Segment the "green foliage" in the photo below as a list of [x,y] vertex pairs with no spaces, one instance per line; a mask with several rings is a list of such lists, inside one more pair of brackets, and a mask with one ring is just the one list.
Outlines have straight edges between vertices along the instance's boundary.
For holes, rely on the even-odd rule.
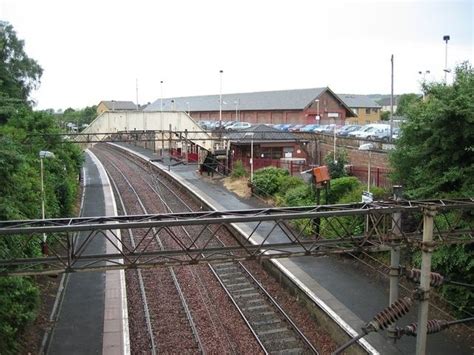
[[411,110],[411,106],[420,103],[422,99],[420,95],[412,93],[408,94],[404,94],[399,97],[397,105],[396,115],[400,116],[404,116]]
[[356,190],[359,191],[361,188],[361,182],[355,177],[339,177],[341,178],[331,179],[330,186],[328,202],[330,204],[338,203],[337,202],[346,195]]
[[[431,198],[470,197],[474,195],[474,86],[474,70],[468,62],[457,67],[453,84],[435,83],[424,84],[423,88],[426,98],[424,102],[416,101],[409,106],[405,114],[409,118],[403,126],[403,135],[399,138],[396,149],[391,155],[391,163],[394,169],[393,179],[404,185],[406,197],[414,199]],[[472,247],[459,245],[457,246],[442,246],[436,249],[433,255],[432,267],[434,271],[443,273],[445,277],[462,282],[473,284],[473,268],[474,262]],[[460,305],[461,309],[472,309],[474,295],[470,289],[446,285],[441,288],[441,294],[455,304]],[[463,221],[472,225],[472,215],[464,214]],[[439,215],[435,220],[437,224],[447,223],[451,216],[445,221]],[[415,257],[415,261],[419,262],[419,258]]]
[[394,169],[394,180],[404,185],[406,193],[409,198],[441,197],[446,196],[472,196],[474,189],[474,156],[473,152],[474,130],[474,71],[470,65],[464,64],[456,69],[456,77],[452,86],[436,83],[429,84],[425,87],[427,98],[424,102],[418,102],[410,107],[406,114],[408,120],[403,126],[403,134],[398,141],[397,148],[391,155],[391,163]]
[[382,111],[381,114],[381,121],[389,121],[390,119],[390,112],[388,111]]
[[280,190],[281,183],[284,177],[289,176],[289,172],[283,169],[272,167],[268,167],[257,170],[254,174],[253,181],[253,189],[256,194],[263,196],[271,196]]
[[0,353],[4,354],[15,353],[17,350],[17,334],[24,329],[26,325],[34,320],[36,316],[36,312],[39,302],[39,294],[37,289],[34,285],[32,281],[27,278],[13,277],[0,277],[0,284]]
[[233,169],[230,175],[232,179],[238,179],[243,177],[248,176],[248,174],[245,169],[241,160],[239,160],[235,162]]
[[[68,216],[72,213],[77,192],[77,176],[83,160],[80,148],[68,142],[62,142],[60,137],[46,138],[43,134],[61,133],[56,118],[49,112],[33,112],[27,100],[30,93],[39,82],[42,70],[38,64],[23,52],[23,42],[17,39],[12,27],[0,21],[0,202],[0,220],[27,219],[41,218],[41,191],[39,150],[48,150],[55,153],[56,159],[44,159],[45,212],[47,218]],[[0,353],[16,353],[19,333],[35,318],[39,300],[38,290],[33,281],[27,278],[13,278],[0,277]],[[20,258],[40,256],[40,240],[30,236],[11,236],[7,238],[0,238],[0,259]]]
[[334,161],[334,155],[331,151],[327,154],[324,160],[326,165],[328,168],[331,179],[342,177],[347,175],[345,168],[345,166],[348,162],[348,155],[345,149],[338,149],[336,152],[336,161]]
[[302,185],[296,186],[287,190],[287,191],[284,195],[285,206],[295,207],[298,206],[306,206],[315,204],[315,199],[314,194],[310,185],[302,183]]
[[75,110],[71,108],[67,108],[62,114],[57,114],[56,117],[60,123],[61,127],[65,128],[68,123],[72,123],[79,127],[80,131],[83,124],[89,124],[96,118],[97,114],[96,109],[97,111],[97,106],[95,105],[92,106],[88,106],[84,108],[79,110]]
[[280,185],[278,193],[281,195],[285,195],[286,193],[292,189],[303,186],[308,186],[300,177],[294,176],[289,176],[291,175],[287,176],[284,176],[286,177],[280,179]]
[[16,37],[16,33],[11,25],[5,22],[0,21],[0,102],[7,104],[6,113],[4,106],[0,105],[3,108],[0,111],[0,123],[6,121],[6,115],[11,114],[16,104],[26,104],[31,91],[36,88],[39,83],[42,73],[42,69],[35,60],[28,57],[24,50],[24,42]]

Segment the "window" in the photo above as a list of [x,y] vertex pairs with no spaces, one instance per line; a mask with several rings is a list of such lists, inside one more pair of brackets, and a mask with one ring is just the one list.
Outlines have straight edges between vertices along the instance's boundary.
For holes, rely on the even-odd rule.
[[365,111],[366,114],[370,114],[371,110],[370,108],[366,108]]

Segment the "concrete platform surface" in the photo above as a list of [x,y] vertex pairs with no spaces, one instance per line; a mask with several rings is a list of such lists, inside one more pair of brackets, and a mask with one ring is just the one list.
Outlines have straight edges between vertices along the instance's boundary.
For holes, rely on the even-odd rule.
[[[124,291],[124,276],[123,271],[92,272],[71,274],[65,274],[64,289],[58,309],[57,320],[51,332],[46,350],[46,354],[129,354],[128,321],[126,303],[126,295]],[[113,197],[107,177],[100,163],[93,155],[87,153],[83,171],[84,185],[84,190],[81,216],[100,216],[117,214],[114,206]],[[103,236],[96,235],[90,243],[84,253],[105,253],[110,247]],[[88,232],[81,232],[75,237],[79,239],[87,238]]]

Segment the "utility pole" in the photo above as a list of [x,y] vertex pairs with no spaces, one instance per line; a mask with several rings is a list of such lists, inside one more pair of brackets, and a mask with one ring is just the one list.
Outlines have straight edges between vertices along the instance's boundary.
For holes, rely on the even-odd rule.
[[[401,236],[401,212],[394,212],[392,219],[392,238],[395,239],[392,243],[391,248],[390,267],[390,271],[389,275],[390,279],[389,306],[399,299],[399,287],[400,265],[400,247],[397,243],[397,239]],[[393,187],[393,195],[394,201],[400,201],[402,197],[402,186],[397,185]],[[392,340],[394,344],[396,340],[396,324],[393,324],[388,327],[388,335]]]
[[219,129],[222,128],[222,82],[223,70],[221,70],[219,71],[220,75],[220,87],[219,104]]
[[390,107],[391,105],[390,112],[390,141],[392,140],[393,134],[393,114],[394,94],[394,56],[392,53],[391,60],[391,88]]
[[417,329],[416,348],[416,355],[422,355],[426,354],[427,330],[429,304],[429,300],[431,265],[432,254],[434,249],[433,240],[433,233],[434,217],[436,214],[436,208],[429,205],[423,208],[423,226],[422,255],[421,273],[420,284],[418,291],[419,293],[418,321]]
[[445,76],[445,85],[447,85],[447,75],[449,71],[448,66],[448,41],[450,40],[450,36],[449,35],[445,35],[444,37],[443,35],[443,40],[444,40],[446,44],[445,51],[445,70],[444,68]]

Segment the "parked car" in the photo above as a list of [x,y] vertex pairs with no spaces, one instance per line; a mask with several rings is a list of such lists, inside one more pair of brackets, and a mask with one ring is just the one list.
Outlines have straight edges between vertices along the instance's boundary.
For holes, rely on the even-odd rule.
[[401,131],[401,129],[399,128],[394,128],[392,134],[392,139],[396,140],[397,139],[399,138]]
[[252,125],[250,123],[246,122],[236,122],[226,127],[227,130],[240,130],[250,128]]
[[368,139],[384,139],[384,137],[386,137],[385,139],[388,140],[390,133],[390,125],[382,124],[373,124],[370,129],[367,130],[357,135],[357,138]]
[[319,124],[308,124],[306,125],[299,130],[302,132],[313,132],[318,126],[319,128]]
[[312,131],[316,133],[320,133],[324,132],[327,126],[328,125],[320,125],[316,127],[316,128]]
[[287,131],[290,126],[292,126],[292,124],[279,124],[273,127],[276,128],[282,131]]
[[360,129],[362,127],[359,125],[346,125],[344,126],[343,126],[336,132],[338,136],[342,136],[344,137],[348,136],[349,133]]
[[297,124],[293,126],[288,128],[288,131],[291,132],[296,132],[301,131],[301,129],[306,125],[302,124]]
[[358,130],[353,131],[348,133],[348,137],[358,138],[362,138],[364,139],[366,138],[375,132],[376,128],[381,128],[381,126],[387,126],[389,125],[379,124],[369,124],[362,127]]

